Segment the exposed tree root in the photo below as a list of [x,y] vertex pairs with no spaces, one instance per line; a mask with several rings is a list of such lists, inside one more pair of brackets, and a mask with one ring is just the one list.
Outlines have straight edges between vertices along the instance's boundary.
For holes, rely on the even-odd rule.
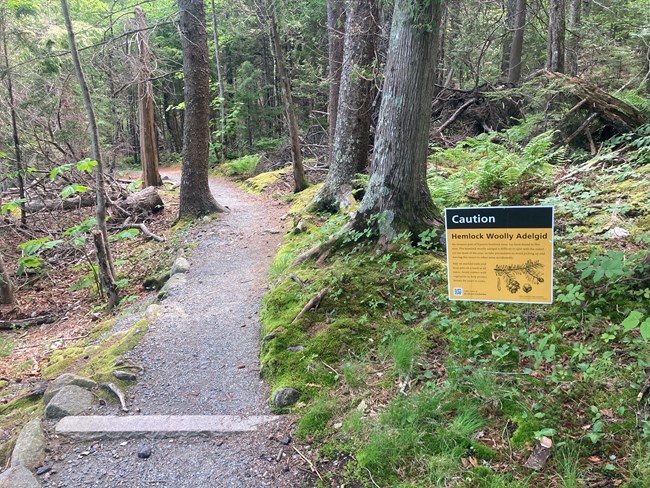
[[325,287],[318,292],[315,296],[311,298],[303,308],[294,319],[292,322],[292,324],[296,323],[305,313],[312,309],[316,308],[320,303],[323,298],[329,291],[329,287]]

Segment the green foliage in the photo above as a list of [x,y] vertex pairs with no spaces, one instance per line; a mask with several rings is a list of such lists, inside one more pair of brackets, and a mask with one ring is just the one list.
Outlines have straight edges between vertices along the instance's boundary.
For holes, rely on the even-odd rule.
[[624,251],[616,251],[608,250],[604,256],[599,256],[594,250],[588,260],[578,262],[575,267],[582,272],[580,278],[585,279],[591,276],[594,282],[598,282],[605,277],[613,281],[630,273],[629,267],[626,266]]
[[17,345],[15,341],[8,337],[0,337],[0,358],[6,357],[10,355],[13,351]]
[[224,173],[228,176],[237,176],[244,177],[251,176],[260,161],[261,157],[260,155],[247,155],[235,160],[224,163],[223,168]]
[[395,337],[389,347],[391,357],[392,357],[395,369],[399,376],[404,377],[409,377],[415,363],[418,358],[421,349],[418,338],[415,334],[404,334]]
[[63,242],[63,240],[53,240],[48,237],[42,237],[44,238],[34,239],[18,245],[22,252],[22,256],[18,261],[18,268],[16,272],[19,276],[29,270],[35,270],[41,267],[45,263],[40,254],[46,251],[54,248]]
[[447,160],[448,153],[450,161],[456,161],[458,166],[445,175],[435,170],[429,172],[428,177],[429,184],[434,201],[439,207],[464,205],[469,202],[469,197],[474,202],[509,204],[521,203],[524,195],[548,184],[547,178],[552,174],[551,163],[562,159],[562,151],[552,149],[553,132],[547,132],[534,138],[522,148],[510,137],[508,132],[484,134],[475,138],[469,138],[451,150],[439,151],[434,155],[434,162],[442,164]]

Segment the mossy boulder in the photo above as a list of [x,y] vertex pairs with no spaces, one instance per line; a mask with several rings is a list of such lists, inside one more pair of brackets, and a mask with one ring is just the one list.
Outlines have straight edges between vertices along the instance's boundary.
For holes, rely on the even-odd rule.
[[55,395],[65,386],[72,385],[87,389],[93,389],[97,387],[97,383],[87,378],[69,373],[64,373],[58,377],[52,382],[50,384],[46,390],[43,397],[45,404],[48,404]]

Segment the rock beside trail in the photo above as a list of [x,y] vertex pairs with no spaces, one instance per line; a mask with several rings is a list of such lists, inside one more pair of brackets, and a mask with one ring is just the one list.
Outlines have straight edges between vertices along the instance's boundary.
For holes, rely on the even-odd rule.
[[97,387],[97,383],[87,378],[68,373],[64,373],[51,382],[44,394],[43,399],[46,405],[47,405],[54,396],[65,386],[73,385],[87,389],[93,389]]
[[11,460],[11,466],[23,466],[29,470],[33,470],[42,465],[45,457],[45,437],[41,425],[40,417],[30,421],[24,426],[19,435],[14,448]]
[[184,256],[180,256],[176,258],[173,264],[170,272],[170,276],[174,276],[175,274],[182,273],[188,273],[190,269],[190,263]]
[[275,407],[280,408],[284,408],[290,406],[294,404],[299,400],[301,393],[297,390],[293,388],[279,388],[275,393],[273,399],[273,403]]
[[163,287],[160,292],[158,296],[165,295],[169,291],[177,288],[185,284],[187,280],[184,274],[176,274],[171,277]]
[[74,385],[69,385],[62,388],[51,400],[47,405],[45,411],[45,417],[51,419],[56,419],[65,417],[71,415],[78,415],[89,409],[93,404],[94,398],[91,392],[81,387]]
[[40,488],[40,483],[32,472],[24,466],[12,466],[12,467],[0,474],[0,488]]

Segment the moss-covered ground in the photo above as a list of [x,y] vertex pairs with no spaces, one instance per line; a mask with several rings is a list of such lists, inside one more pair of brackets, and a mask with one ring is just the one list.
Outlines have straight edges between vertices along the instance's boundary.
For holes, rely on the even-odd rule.
[[[387,250],[377,251],[366,233],[347,233],[326,260],[291,266],[294,258],[341,228],[348,216],[297,215],[306,223],[304,232],[288,234],[272,268],[272,289],[264,299],[263,320],[262,374],[275,388],[290,386],[301,390],[300,402],[287,410],[301,415],[297,437],[319,448],[315,464],[324,478],[323,485],[417,487],[446,486],[483,487],[650,486],[650,413],[647,396],[637,398],[648,379],[650,331],[650,286],[647,248],[650,241],[650,167],[640,158],[595,158],[582,165],[575,157],[552,151],[549,138],[540,137],[504,159],[488,161],[491,142],[477,143],[438,154],[431,160],[430,181],[438,206],[536,204],[555,205],[555,300],[553,306],[449,302],[447,292],[445,251],[435,232],[401,237]],[[553,440],[551,459],[539,473],[523,466],[538,439],[544,436]],[[324,289],[328,289],[318,306],[296,319],[307,302]],[[453,178],[461,172],[472,172],[468,178]]]

